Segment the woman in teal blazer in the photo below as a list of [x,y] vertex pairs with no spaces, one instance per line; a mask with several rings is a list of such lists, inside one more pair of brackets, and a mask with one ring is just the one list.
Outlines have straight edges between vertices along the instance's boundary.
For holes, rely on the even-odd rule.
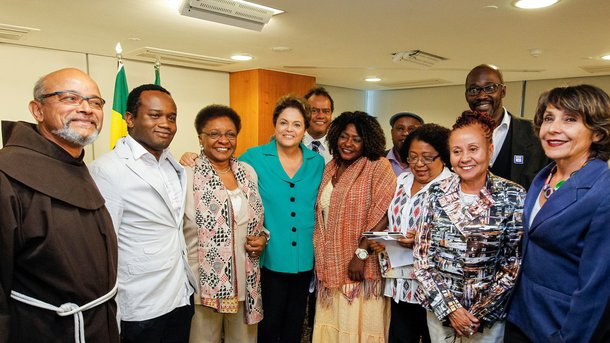
[[306,103],[295,97],[283,97],[278,102],[274,110],[273,119],[275,130],[274,138],[267,144],[249,149],[238,159],[251,165],[258,176],[258,185],[265,211],[264,227],[270,232],[270,238],[262,259],[261,281],[263,301],[264,319],[258,324],[258,342],[299,342],[302,330],[309,285],[313,268],[313,244],[314,210],[318,189],[322,177],[324,166],[323,157],[307,148],[301,143],[305,130],[309,124],[309,111]]
[[610,173],[607,162],[610,157],[610,99],[606,93],[597,87],[581,85],[569,87],[556,88],[541,95],[534,120],[545,154],[554,161],[536,176],[526,197],[524,213],[525,234],[521,274],[510,305],[505,334],[505,342],[599,342],[608,340],[609,322],[603,317],[610,298],[610,190]]

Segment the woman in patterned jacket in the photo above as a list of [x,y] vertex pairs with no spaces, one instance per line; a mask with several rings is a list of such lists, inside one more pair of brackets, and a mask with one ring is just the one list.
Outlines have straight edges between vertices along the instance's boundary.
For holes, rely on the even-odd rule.
[[187,169],[187,196],[184,221],[184,233],[189,253],[189,264],[198,281],[198,291],[195,297],[195,314],[192,320],[190,342],[220,343],[224,335],[224,342],[257,342],[257,324],[263,317],[259,260],[268,238],[263,228],[263,206],[257,184],[257,176],[252,167],[233,158],[241,123],[240,118],[233,109],[222,105],[210,105],[200,111],[195,120],[195,126],[201,146],[201,153],[195,160],[195,166]]
[[432,186],[428,193],[427,205],[423,210],[421,223],[417,232],[414,250],[414,267],[417,278],[421,285],[415,295],[428,310],[428,325],[432,342],[444,342],[448,339],[460,337],[469,342],[502,342],[506,304],[520,267],[521,259],[519,248],[523,232],[522,217],[525,190],[519,185],[491,174],[488,170],[493,150],[492,136],[494,125],[493,120],[487,115],[466,111],[458,118],[452,129],[449,140],[450,161],[456,174]]

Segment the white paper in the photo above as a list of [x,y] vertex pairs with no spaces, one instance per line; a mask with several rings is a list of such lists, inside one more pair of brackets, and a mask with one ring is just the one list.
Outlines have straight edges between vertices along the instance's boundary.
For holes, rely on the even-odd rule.
[[413,264],[413,250],[399,245],[398,241],[391,237],[387,236],[380,236],[378,237],[368,237],[369,240],[374,240],[379,242],[385,245],[385,249],[388,255],[390,262],[391,267],[394,268]]

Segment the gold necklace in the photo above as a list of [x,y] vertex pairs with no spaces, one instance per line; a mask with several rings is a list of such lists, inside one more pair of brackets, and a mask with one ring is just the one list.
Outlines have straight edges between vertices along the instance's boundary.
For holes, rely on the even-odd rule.
[[214,169],[219,175],[223,175],[226,174],[231,171],[231,167],[230,166],[228,167],[224,170],[219,170],[215,168]]

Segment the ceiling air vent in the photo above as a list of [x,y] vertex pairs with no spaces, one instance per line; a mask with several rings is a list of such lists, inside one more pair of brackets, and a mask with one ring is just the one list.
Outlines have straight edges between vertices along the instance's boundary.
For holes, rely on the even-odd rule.
[[162,64],[183,66],[201,69],[208,69],[214,67],[219,67],[235,63],[236,62],[230,59],[195,54],[150,47],[145,47],[126,53],[124,56],[132,59],[148,61],[156,61],[158,58]]
[[419,50],[410,50],[408,51],[398,52],[392,53],[392,60],[395,62],[402,62],[400,61],[408,62],[428,67],[432,66],[439,62],[448,60],[447,58],[436,55]]
[[28,34],[34,31],[41,31],[37,28],[33,28],[4,24],[0,24],[0,39],[11,40],[19,40]]
[[179,11],[182,15],[233,26],[239,27],[256,31],[261,31],[264,25],[268,23],[273,15],[283,13],[283,11],[245,1],[235,0],[184,0]]
[[429,87],[433,86],[446,85],[452,83],[446,80],[440,79],[424,79],[422,80],[405,81],[393,82],[389,82],[383,83],[385,82],[376,83],[380,86],[397,89],[415,88],[422,87]]

